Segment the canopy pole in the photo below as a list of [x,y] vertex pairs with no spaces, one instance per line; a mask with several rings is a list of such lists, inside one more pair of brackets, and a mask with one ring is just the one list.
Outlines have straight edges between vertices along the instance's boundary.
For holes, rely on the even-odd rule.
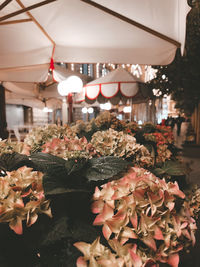
[[8,21],[0,22],[0,25],[5,25],[14,24],[27,22],[31,22],[33,20],[31,19],[19,19],[21,20],[16,20]]
[[0,6],[0,10],[1,10],[9,4],[12,0],[5,0]]
[[18,15],[24,13],[28,11],[39,7],[50,3],[58,0],[45,0],[47,1],[40,2],[36,4],[30,6],[17,11],[9,14],[2,17],[0,17],[0,21],[6,20],[7,19]]
[[1,83],[0,85],[0,138],[4,139],[8,138],[7,124],[6,119],[6,114],[5,97],[5,89]]
[[[32,20],[40,29],[47,38],[53,45],[54,46],[55,46],[55,42],[54,41],[44,29],[35,18],[29,11],[26,11],[26,12],[28,15]],[[20,0],[16,0],[20,7],[22,7],[22,9],[26,9],[22,2]],[[43,2],[47,2],[49,3],[53,1],[58,1],[56,0],[47,0],[49,1],[45,1]]]
[[172,44],[176,46],[177,47],[181,47],[181,44],[177,41],[163,34],[148,27],[133,20],[114,11],[99,4],[90,0],[81,0],[81,1],[86,3],[101,10],[102,11],[115,17],[134,26],[147,32],[155,36]]

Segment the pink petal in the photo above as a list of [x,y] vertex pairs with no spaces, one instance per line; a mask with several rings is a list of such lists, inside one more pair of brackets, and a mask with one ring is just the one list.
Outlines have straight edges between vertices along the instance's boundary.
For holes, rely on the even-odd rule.
[[14,207],[24,208],[22,207],[24,207],[24,203],[22,199],[20,198],[21,199],[17,199],[14,205]]
[[173,202],[168,202],[164,205],[171,211],[174,209],[175,203]]
[[121,237],[120,242],[121,245],[123,245],[130,239],[126,237],[125,237]]
[[169,183],[169,186],[168,191],[172,194],[176,195],[183,199],[185,198],[185,194],[180,190],[179,189],[178,183],[176,181],[173,185],[173,183]]
[[126,211],[122,209],[120,210],[113,216],[113,220],[117,220],[122,221],[125,219],[126,215]]
[[157,250],[156,244],[154,239],[151,237],[146,237],[141,240],[150,248],[155,251]]
[[192,245],[194,246],[196,242],[196,239],[193,231],[191,231],[191,235]]
[[158,240],[164,240],[164,239],[161,229],[157,226],[155,226],[154,233],[154,238]]
[[38,216],[35,212],[35,214],[31,215],[28,221],[27,222],[27,226],[29,227],[37,221]]
[[32,191],[30,187],[30,189],[28,191],[21,194],[21,197],[25,197],[29,195]]
[[77,242],[73,244],[76,248],[80,250],[84,255],[89,256],[90,254],[90,249],[91,245],[84,242]]
[[9,223],[9,227],[17,234],[21,235],[23,233],[22,222],[22,221],[18,216],[17,219],[14,220]]
[[182,232],[183,235],[190,240],[191,240],[191,237],[187,229],[183,229]]
[[113,209],[108,205],[105,203],[103,210],[103,212],[96,217],[93,223],[93,225],[100,225],[102,224],[107,220],[111,218],[112,218],[112,217],[114,213]]
[[136,212],[135,211],[134,216],[133,214],[130,218],[130,220],[134,228],[137,229],[138,221],[138,217]]
[[88,266],[86,260],[85,262],[84,257],[80,256],[77,260],[76,265],[78,267],[87,267]]
[[183,225],[182,223],[180,228],[183,229],[187,227],[188,223],[189,222],[184,222]]
[[92,213],[96,214],[102,212],[104,204],[105,203],[101,200],[97,201],[96,201],[92,203],[92,208],[91,206]]
[[179,255],[177,254],[173,254],[171,255],[170,255],[167,261],[168,264],[173,267],[178,267],[179,261]]
[[101,193],[101,192],[97,186],[95,189],[95,192],[93,196],[94,199],[98,199],[100,197]]
[[164,241],[166,246],[169,247],[170,245],[170,239],[171,237],[169,233],[165,238]]
[[124,227],[124,229],[122,233],[122,237],[130,238],[137,239],[138,239],[138,237],[131,228],[127,227]]
[[110,237],[112,233],[111,229],[110,228],[107,224],[104,224],[103,228],[102,229],[102,230],[104,237],[108,240]]
[[135,253],[134,254],[133,250],[129,249],[129,251],[133,264],[134,267],[141,267],[142,265],[142,261],[140,257]]

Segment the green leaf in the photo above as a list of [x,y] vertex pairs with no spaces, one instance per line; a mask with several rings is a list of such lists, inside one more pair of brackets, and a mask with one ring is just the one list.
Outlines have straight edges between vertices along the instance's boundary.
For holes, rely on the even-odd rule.
[[164,170],[161,168],[156,168],[153,170],[152,171],[156,176],[160,176],[166,173],[165,170]]
[[68,174],[72,174],[73,172],[77,172],[81,170],[85,165],[87,161],[87,159],[85,158],[79,158],[75,159],[68,159],[65,163],[65,167],[67,171]]
[[9,154],[11,153],[3,153],[0,157],[0,170],[7,171],[11,171],[16,170],[21,167],[27,165],[25,166],[31,167],[31,163],[28,157],[28,156],[14,152],[15,153]]
[[185,169],[185,168],[180,162],[176,161],[166,161],[161,168],[157,168],[153,171],[155,175],[160,175],[167,174],[171,176],[181,176],[186,174]]
[[79,172],[68,175],[66,168],[61,168],[58,166],[55,167],[53,167],[52,171],[49,169],[48,173],[45,174],[43,178],[43,186],[45,195],[53,195],[64,194],[74,192],[87,192],[86,186],[86,181],[84,177]]
[[145,143],[144,145],[148,150],[151,155],[151,156],[153,160],[153,166],[155,163],[155,157],[156,157],[155,153],[155,149],[153,145],[149,143]]
[[128,162],[120,158],[109,156],[107,157],[103,157],[90,159],[88,162],[87,168],[85,171],[84,176],[90,181],[95,181],[108,179],[113,177],[121,172],[126,169],[129,164]]
[[32,154],[29,158],[33,163],[35,169],[40,171],[44,173],[47,173],[52,171],[55,173],[59,167],[64,173],[65,171],[65,166],[66,160],[65,160],[61,158],[50,154],[40,152]]

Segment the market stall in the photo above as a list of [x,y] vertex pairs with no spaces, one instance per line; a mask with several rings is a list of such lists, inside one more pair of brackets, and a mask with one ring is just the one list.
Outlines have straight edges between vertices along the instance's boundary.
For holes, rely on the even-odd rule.
[[[196,221],[200,207],[199,194],[199,189],[191,186],[185,179],[187,171],[186,167],[179,161],[177,150],[173,143],[173,136],[169,127],[155,126],[151,124],[146,124],[141,127],[135,123],[127,123],[119,120],[108,112],[102,114],[90,123],[77,122],[74,126],[59,127],[54,125],[36,128],[25,138],[24,142],[17,143],[6,140],[0,142],[1,194],[1,214],[0,218],[1,248],[0,260],[3,266],[13,266],[14,262],[23,266],[42,266],[90,266],[94,264],[107,267],[108,263],[114,266],[153,266],[165,264],[164,266],[187,266],[192,262],[185,250],[193,251],[197,226]],[[11,252],[14,257],[8,257]]]

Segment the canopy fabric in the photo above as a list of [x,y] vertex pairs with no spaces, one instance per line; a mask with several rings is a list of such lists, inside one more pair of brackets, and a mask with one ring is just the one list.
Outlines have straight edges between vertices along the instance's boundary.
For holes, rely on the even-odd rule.
[[[61,103],[62,98],[59,94],[57,90],[57,86],[60,81],[64,80],[68,77],[74,75],[79,76],[82,80],[84,85],[92,79],[88,76],[69,70],[64,67],[56,65],[54,66],[54,70],[52,71],[52,75],[48,75],[48,70],[46,73],[44,66],[37,66],[26,71],[24,68],[20,68],[15,75],[17,82],[8,81],[3,83],[3,85],[6,89],[6,103],[11,104],[20,104],[29,106],[33,107],[35,106],[39,108],[43,108],[44,103],[42,102],[44,98],[50,104],[49,108],[55,107],[54,102],[58,107],[57,103]],[[42,86],[39,86],[41,82]],[[37,82],[32,82],[35,80]]]
[[[88,103],[92,103],[97,100],[101,103],[103,103],[109,99],[113,104],[117,104],[122,100],[126,102],[129,97],[134,101],[139,102],[143,102],[147,101],[148,95],[144,95],[142,92],[146,89],[142,79],[136,77],[126,70],[122,68],[117,69],[112,71],[108,73],[108,74],[85,85],[82,92],[76,96],[76,101],[79,102],[85,101]],[[140,84],[143,84],[141,88]]]
[[[44,64],[40,65],[30,66],[23,67],[3,69],[0,69],[0,81],[15,82],[38,82],[38,83],[47,81],[48,76],[49,64]],[[0,42],[0,47],[1,45],[1,40]],[[1,29],[1,25],[0,27]]]
[[[98,0],[94,1],[84,0],[55,0],[45,5],[30,10],[19,15],[7,18],[5,16],[26,7],[42,2],[42,0],[18,0],[9,2],[0,12],[0,80],[6,81],[14,80],[18,81],[16,69],[24,68],[28,72],[32,68],[41,68],[46,70],[41,72],[41,77],[24,77],[24,81],[31,79],[34,81],[43,79],[48,69],[52,58],[56,62],[93,63],[101,62],[106,63],[132,63],[156,65],[162,65],[169,64],[174,58],[177,47],[180,43],[184,48],[185,32],[185,24],[186,15],[189,9],[186,0],[167,0],[163,1],[157,0],[114,0]],[[120,18],[107,13],[108,8],[114,12],[124,16]],[[93,6],[94,3],[99,4],[107,8],[104,12],[98,7]],[[134,21],[139,24],[129,24],[130,21]],[[159,32],[160,36],[155,36],[154,32]],[[144,26],[141,30],[139,23]],[[169,37],[164,40],[163,35]],[[125,16],[129,22],[124,21]],[[0,0],[1,5],[5,0]],[[148,31],[149,27],[152,31]]]
[[138,82],[136,81],[142,81],[135,77],[130,73],[124,69],[123,68],[119,68],[113,71],[112,71],[105,76],[98,79],[89,83],[85,86],[85,96],[91,100],[95,99],[99,96],[100,92],[105,98],[111,98],[117,95],[118,92],[120,91],[123,96],[128,97],[132,97],[136,95],[138,91]]

